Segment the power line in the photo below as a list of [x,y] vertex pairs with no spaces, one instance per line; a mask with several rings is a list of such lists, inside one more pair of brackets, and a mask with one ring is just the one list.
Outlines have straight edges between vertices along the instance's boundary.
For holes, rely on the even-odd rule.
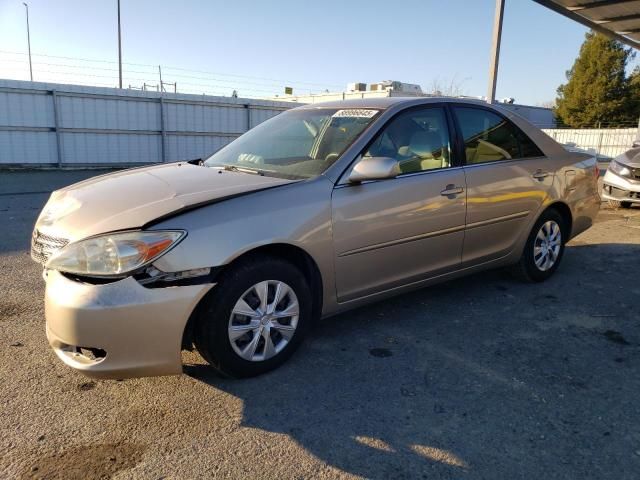
[[[102,59],[93,59],[78,57],[59,56],[44,54],[32,54],[32,56],[63,59],[101,63],[117,64],[118,62],[111,61]],[[0,50],[0,53],[18,55],[28,55],[23,52],[8,51],[4,50]],[[123,65],[146,66],[152,67],[156,67],[155,65],[147,64],[133,63],[123,62]]]
[[[315,86],[323,89],[329,87],[337,87],[337,85],[333,85],[310,82],[269,78],[263,77],[217,72],[189,69],[178,67],[163,65],[164,70],[173,70],[211,75],[234,77],[235,78],[244,78],[275,82],[281,84],[290,85],[288,84]],[[77,57],[59,56],[44,54],[32,54],[32,56],[37,57],[53,58],[89,62],[106,63],[108,64],[117,65],[117,62],[100,59],[93,59]],[[123,65],[140,66],[157,69],[157,65],[148,64],[123,62]],[[21,52],[16,52],[12,51],[0,50],[1,54],[19,55],[23,56],[27,54]]]
[[[83,69],[91,68],[93,70],[98,70],[118,72],[119,70],[115,68],[98,67],[94,66],[88,67],[84,65],[74,65],[55,63],[42,62],[38,62],[38,65],[54,66],[59,67]],[[26,60],[16,59],[4,59],[3,61],[7,62],[26,63]],[[153,73],[144,71],[128,70],[128,72],[133,73]]]
[[226,76],[242,78],[247,78],[267,80],[277,82],[289,84],[288,83],[303,85],[306,85],[324,87],[335,87],[338,85],[332,85],[298,81],[292,81],[275,79],[263,77],[259,77],[242,75],[233,74],[219,73],[207,71],[186,69],[176,67],[166,66],[165,65],[165,69],[175,70],[198,73],[214,75]]
[[[68,77],[71,76],[75,79],[79,77],[85,77],[103,79],[112,79],[115,84],[118,80],[117,75],[105,75],[86,73],[58,71],[38,68],[37,64],[35,70],[39,75],[46,74],[56,76]],[[238,84],[220,83],[215,82],[209,83],[199,83],[181,82],[181,85],[185,85],[193,87],[203,87],[210,90],[215,90],[219,92],[226,92],[230,90],[239,88]],[[142,82],[140,83],[155,82],[149,79],[154,75],[150,74],[148,78],[123,76],[128,82]],[[274,95],[274,90],[269,90],[249,87],[242,90],[248,92]],[[164,82],[166,85],[170,82]],[[90,83],[95,85],[95,82]]]

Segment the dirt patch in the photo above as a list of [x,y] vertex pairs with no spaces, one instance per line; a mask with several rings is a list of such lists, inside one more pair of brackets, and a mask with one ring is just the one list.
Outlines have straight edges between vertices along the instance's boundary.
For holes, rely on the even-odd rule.
[[621,333],[613,330],[608,330],[603,333],[603,334],[609,341],[622,345],[630,345],[630,344],[624,337]]
[[132,468],[138,463],[145,449],[142,445],[119,443],[71,448],[38,460],[20,477],[26,479],[45,479],[49,480],[58,479],[72,480],[79,479],[110,479],[118,472]]
[[44,317],[44,308],[43,296],[39,294],[29,299],[29,301],[18,301],[13,299],[14,297],[11,293],[5,295],[4,292],[0,296],[0,323],[4,322],[8,322],[23,318],[30,315],[34,315],[40,318]]
[[531,301],[532,304],[539,307],[544,306],[546,306],[551,303],[557,303],[558,301],[558,297],[554,295],[550,294],[543,294],[545,295],[540,295],[533,298]]
[[94,389],[96,385],[96,383],[92,381],[88,382],[85,382],[78,385],[78,390],[83,391],[88,391]]
[[552,319],[545,321],[535,322],[541,330],[558,329],[563,329],[569,327],[577,327],[592,330],[600,328],[604,325],[601,317],[594,317],[594,316],[581,313],[556,313]]
[[370,355],[380,358],[384,358],[392,356],[393,354],[390,349],[382,348],[373,348],[369,350]]
[[24,311],[24,305],[10,300],[6,300],[2,299],[4,300],[0,300],[0,320],[5,320],[18,315],[22,314]]

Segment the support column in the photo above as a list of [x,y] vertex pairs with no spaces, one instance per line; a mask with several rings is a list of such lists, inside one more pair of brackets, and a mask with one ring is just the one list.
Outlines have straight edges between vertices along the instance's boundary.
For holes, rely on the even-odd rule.
[[161,145],[161,159],[162,163],[167,163],[167,155],[166,148],[167,150],[166,142],[165,119],[165,114],[164,101],[161,93],[159,99],[160,111]]
[[492,104],[495,100],[495,92],[497,81],[498,68],[502,29],[505,0],[496,0],[495,15],[494,19],[493,34],[492,48],[489,75],[489,83],[487,97],[487,103]]
[[56,142],[57,164],[58,168],[62,168],[63,159],[63,155],[61,139],[60,124],[60,119],[58,103],[58,98],[56,90],[52,90],[51,93],[53,105],[54,121],[54,129],[56,138]]

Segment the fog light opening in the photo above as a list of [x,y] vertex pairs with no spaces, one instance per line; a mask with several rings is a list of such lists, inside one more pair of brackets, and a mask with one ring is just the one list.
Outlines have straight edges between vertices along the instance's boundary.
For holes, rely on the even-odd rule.
[[77,347],[76,350],[77,353],[87,358],[88,360],[96,362],[101,360],[106,357],[106,351],[102,349],[97,348],[85,347]]
[[107,354],[105,350],[99,348],[78,346],[60,343],[54,346],[54,348],[57,353],[79,364],[90,365],[100,363],[106,358]]

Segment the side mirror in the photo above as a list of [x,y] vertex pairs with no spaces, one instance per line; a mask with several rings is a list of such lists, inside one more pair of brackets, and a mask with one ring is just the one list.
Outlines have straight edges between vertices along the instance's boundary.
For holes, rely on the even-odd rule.
[[364,157],[357,162],[349,176],[349,183],[358,183],[370,180],[378,180],[395,178],[401,173],[398,161],[389,157]]

